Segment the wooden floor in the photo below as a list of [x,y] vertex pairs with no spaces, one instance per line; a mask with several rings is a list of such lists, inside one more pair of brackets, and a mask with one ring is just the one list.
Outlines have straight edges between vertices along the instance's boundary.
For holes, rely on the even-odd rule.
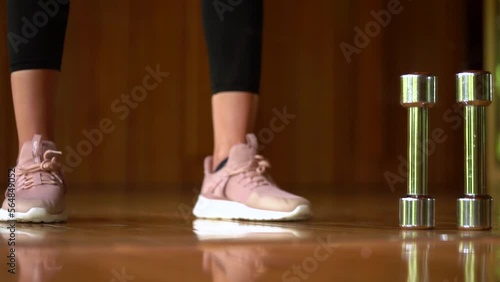
[[[380,192],[384,189],[335,189],[324,187],[310,187],[301,193],[311,199],[314,205],[315,217],[309,221],[293,223],[258,223],[227,221],[193,220],[189,214],[197,191],[186,187],[181,194],[180,189],[154,187],[123,188],[117,193],[103,187],[99,193],[86,193],[83,188],[69,192],[70,220],[65,224],[48,224],[42,225],[16,224],[16,275],[8,273],[8,247],[6,239],[10,236],[7,224],[1,224],[0,259],[0,281],[38,282],[43,281],[100,281],[104,282],[183,281],[287,281],[291,282],[314,281],[500,281],[500,228],[484,232],[460,232],[455,229],[455,195],[437,195],[437,227],[431,231],[402,231],[397,228],[397,200],[402,193]],[[500,226],[500,214],[497,209],[495,216],[495,226]]]

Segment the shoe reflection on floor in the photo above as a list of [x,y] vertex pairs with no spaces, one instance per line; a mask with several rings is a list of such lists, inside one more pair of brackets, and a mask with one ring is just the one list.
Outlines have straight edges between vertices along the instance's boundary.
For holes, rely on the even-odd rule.
[[300,231],[294,228],[277,226],[270,224],[257,223],[238,221],[229,221],[200,219],[196,219],[193,223],[193,229],[200,243],[199,247],[203,252],[203,268],[205,272],[210,273],[214,282],[227,282],[231,281],[248,282],[256,281],[268,271],[267,262],[271,259],[271,255],[268,249],[263,245],[254,243],[265,241],[267,242],[277,240],[291,240],[303,238],[307,236],[308,232]]
[[[60,229],[45,225],[29,224],[16,224],[15,229],[15,244],[8,248],[15,248],[15,265],[7,266],[16,273],[10,275],[17,278],[17,282],[38,282],[51,281],[53,277],[63,269],[63,264],[60,253],[60,248],[45,244],[48,238],[52,234],[61,232]],[[2,224],[0,227],[0,233],[2,240],[2,245],[6,245],[11,235],[8,224]]]

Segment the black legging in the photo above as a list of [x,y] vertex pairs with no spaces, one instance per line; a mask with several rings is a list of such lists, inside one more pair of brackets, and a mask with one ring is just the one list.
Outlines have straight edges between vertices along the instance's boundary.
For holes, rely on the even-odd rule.
[[[202,6],[203,22],[208,50],[212,87],[212,93],[227,91],[243,91],[255,93],[259,93],[261,60],[263,8],[262,0],[202,0]],[[53,69],[60,70],[69,11],[69,0],[7,0],[8,38],[9,46],[10,68],[12,72],[27,69]]]
[[8,42],[10,62],[10,68],[12,72],[27,69],[55,69],[60,70],[66,29],[69,10],[69,0],[7,0],[7,16]]
[[208,51],[212,86],[212,93],[216,93],[224,91],[246,91],[254,93],[259,93],[261,62],[262,28],[263,14],[263,5],[262,0],[202,0],[203,8],[203,20]]

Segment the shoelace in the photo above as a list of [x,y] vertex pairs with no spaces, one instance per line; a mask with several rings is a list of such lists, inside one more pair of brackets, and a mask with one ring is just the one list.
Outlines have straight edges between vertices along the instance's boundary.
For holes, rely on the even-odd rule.
[[[20,190],[25,189],[29,189],[35,185],[33,178],[33,173],[39,172],[48,174],[48,178],[46,177],[40,177],[41,184],[63,185],[63,181],[59,173],[59,166],[54,155],[62,155],[62,151],[48,150],[44,153],[42,162],[38,163],[34,163],[26,166],[22,166],[18,167],[16,172],[18,181],[22,178],[19,176],[24,176],[24,181],[23,185],[16,185]],[[52,155],[52,158],[49,157]]]
[[239,174],[243,174],[243,180],[248,181],[242,185],[246,186],[251,184],[252,188],[257,186],[271,184],[264,173],[266,169],[271,167],[270,163],[261,155],[255,155],[254,158],[249,166],[236,170],[227,172],[229,176],[231,176]]

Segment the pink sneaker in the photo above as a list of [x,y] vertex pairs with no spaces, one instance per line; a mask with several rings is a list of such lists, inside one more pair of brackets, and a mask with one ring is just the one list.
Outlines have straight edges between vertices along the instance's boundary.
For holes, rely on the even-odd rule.
[[212,156],[205,158],[204,171],[205,175],[201,192],[192,213],[197,217],[204,218],[229,219],[260,220],[296,220],[308,218],[311,214],[310,203],[304,198],[291,194],[280,189],[276,185],[265,172],[266,168],[270,167],[269,163],[261,156],[256,154],[258,146],[256,137],[252,134],[247,134],[247,144],[238,144],[232,147],[229,153],[228,161],[225,167],[216,172],[212,173]]
[[[49,141],[41,141],[41,135],[35,135],[32,141],[24,143],[18,162],[15,168],[15,189],[10,191],[7,189],[2,207],[0,211],[0,221],[16,220],[19,222],[61,222],[67,219],[64,202],[65,186],[55,155],[61,155],[61,152],[56,150],[55,144]],[[14,209],[15,213],[11,211]]]

